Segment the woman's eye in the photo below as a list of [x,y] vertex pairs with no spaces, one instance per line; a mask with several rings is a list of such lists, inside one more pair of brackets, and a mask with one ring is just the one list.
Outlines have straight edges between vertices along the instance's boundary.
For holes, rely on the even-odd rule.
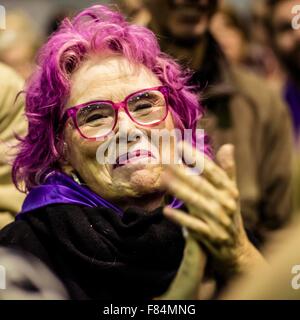
[[148,103],[142,103],[144,104],[140,104],[136,106],[135,105],[134,112],[145,110],[148,110],[152,108],[152,104]]
[[94,114],[92,115],[91,115],[87,117],[85,122],[87,123],[92,122],[98,120],[100,120],[106,117],[100,114]]

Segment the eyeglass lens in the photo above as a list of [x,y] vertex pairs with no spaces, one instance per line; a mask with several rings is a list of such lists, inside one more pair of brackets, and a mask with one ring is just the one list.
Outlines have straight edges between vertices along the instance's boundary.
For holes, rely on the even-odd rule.
[[[78,127],[83,135],[90,138],[103,136],[108,134],[113,128],[115,120],[116,112],[112,104],[107,102],[94,102],[78,110],[76,118]],[[142,92],[132,96],[127,100],[127,109],[132,119],[138,124],[145,125],[154,124],[162,120],[166,114],[166,102],[163,94],[157,90],[152,90],[148,91]]]

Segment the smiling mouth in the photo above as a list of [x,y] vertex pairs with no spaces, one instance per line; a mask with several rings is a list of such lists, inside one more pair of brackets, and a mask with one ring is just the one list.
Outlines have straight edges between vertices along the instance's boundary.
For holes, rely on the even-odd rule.
[[147,150],[137,150],[133,152],[129,152],[125,154],[123,154],[119,157],[117,158],[116,163],[115,165],[114,163],[113,169],[123,166],[129,163],[137,161],[137,163],[140,159],[147,158],[152,158],[156,159],[156,158],[152,153],[151,151]]

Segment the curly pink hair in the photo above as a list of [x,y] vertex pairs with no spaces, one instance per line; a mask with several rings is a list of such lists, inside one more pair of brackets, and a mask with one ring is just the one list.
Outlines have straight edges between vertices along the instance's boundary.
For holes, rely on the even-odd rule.
[[[122,55],[130,61],[136,64],[142,64],[152,71],[163,84],[170,86],[170,104],[174,113],[172,114],[182,123],[185,128],[196,129],[196,125],[203,112],[193,88],[188,85],[190,75],[189,71],[183,69],[172,59],[161,51],[155,36],[151,31],[146,28],[128,23],[120,13],[102,5],[96,5],[82,11],[71,20],[67,18],[63,20],[58,31],[53,34],[39,52],[37,68],[27,83],[26,88],[26,115],[29,123],[27,135],[23,138],[19,138],[18,153],[13,164],[13,182],[18,186],[19,182],[23,182],[27,191],[37,185],[42,183],[47,173],[54,170],[61,170],[59,162],[62,154],[62,141],[63,133],[62,118],[64,107],[70,92],[70,78],[75,69],[80,67],[81,63],[92,54],[100,54],[108,50]],[[210,152],[206,144],[205,152]]]

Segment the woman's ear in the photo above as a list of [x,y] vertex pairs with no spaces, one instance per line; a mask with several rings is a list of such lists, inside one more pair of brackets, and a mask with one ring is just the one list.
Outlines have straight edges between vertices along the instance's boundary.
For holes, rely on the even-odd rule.
[[61,156],[60,161],[61,165],[65,165],[69,163],[69,157],[68,146],[66,142],[63,142]]
[[80,178],[71,164],[69,160],[69,153],[68,146],[66,142],[63,143],[63,148],[61,162],[61,168],[64,173],[71,177],[72,177],[73,180],[79,184],[81,184]]
[[60,160],[60,164],[63,172],[70,176],[71,176],[74,169],[71,164],[69,160],[69,153],[68,146],[66,142],[63,142],[62,155],[61,159]]

